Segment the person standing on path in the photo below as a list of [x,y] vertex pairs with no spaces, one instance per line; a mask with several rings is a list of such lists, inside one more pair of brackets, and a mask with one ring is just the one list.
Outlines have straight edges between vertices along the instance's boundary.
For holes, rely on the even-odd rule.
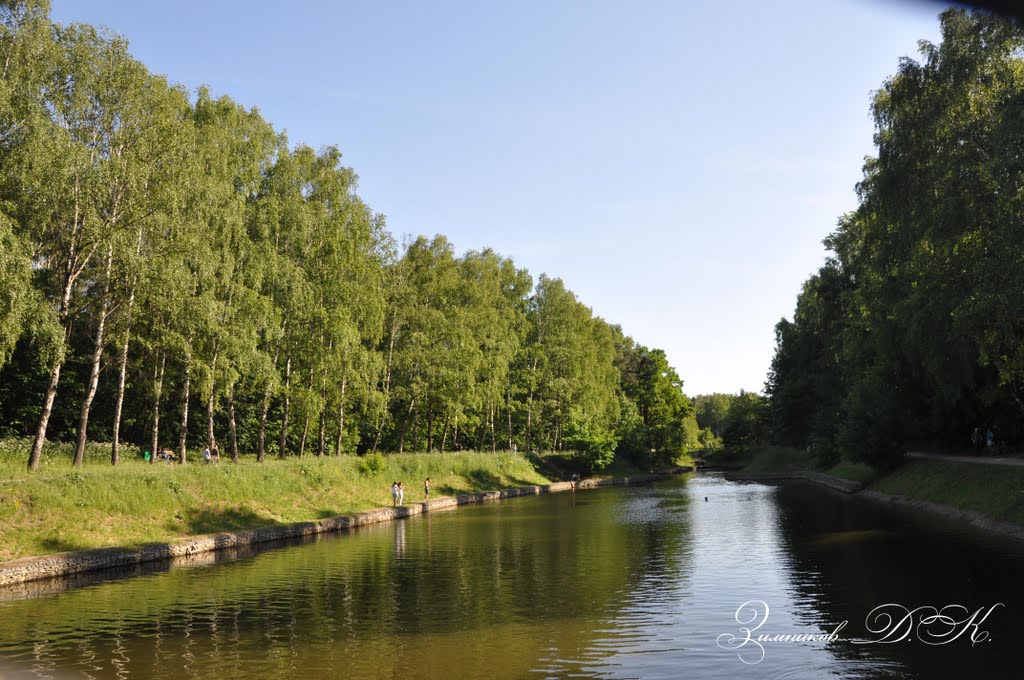
[[393,499],[393,507],[396,507],[398,505],[399,497],[399,481],[394,481],[391,488],[391,491]]
[[425,500],[429,499],[431,479],[430,477],[427,477],[424,483],[424,488]]
[[404,499],[404,486],[402,482],[398,482],[397,491],[397,502],[399,506],[403,505]]

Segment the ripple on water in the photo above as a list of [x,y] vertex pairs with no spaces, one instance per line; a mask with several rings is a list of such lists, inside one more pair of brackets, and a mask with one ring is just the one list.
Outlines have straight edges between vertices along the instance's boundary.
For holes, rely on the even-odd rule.
[[718,635],[737,630],[735,613],[742,602],[759,598],[771,606],[771,632],[821,631],[849,618],[851,633],[867,608],[901,594],[920,602],[1007,600],[1007,610],[1024,608],[1023,588],[1013,580],[1024,562],[1023,550],[972,532],[818,490],[731,483],[711,474],[656,485],[524,498],[360,530],[285,549],[263,551],[233,562],[173,569],[35,599],[6,602],[0,611],[0,675],[12,677],[8,665],[27,677],[151,677],[155,678],[332,677],[370,678],[451,677],[731,678],[743,675],[772,678],[930,678],[965,669],[958,659],[977,661],[976,677],[1010,677],[1017,656],[1004,618],[1000,638],[985,650],[937,656],[920,645],[885,650],[848,644],[771,646],[755,671],[714,643]]

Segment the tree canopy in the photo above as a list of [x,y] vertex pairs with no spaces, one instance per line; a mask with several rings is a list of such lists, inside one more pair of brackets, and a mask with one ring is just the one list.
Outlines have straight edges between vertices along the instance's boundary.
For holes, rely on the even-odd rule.
[[151,72],[130,54],[124,38],[88,25],[52,23],[45,0],[11,0],[0,7],[0,436],[31,436],[28,467],[38,467],[47,439],[77,440],[75,463],[81,464],[86,440],[110,441],[114,465],[123,440],[155,452],[170,449],[184,463],[190,450],[205,447],[229,449],[233,458],[341,454],[374,450],[576,449],[592,469],[606,465],[615,453],[654,454],[666,461],[696,443],[696,423],[680,379],[661,350],[644,348],[595,314],[557,277],[533,276],[490,248],[459,254],[444,236],[418,237],[398,245],[384,222],[357,194],[357,177],[335,146],[317,150],[290,142],[255,111],[203,88],[192,94]]
[[883,467],[892,466],[907,442],[962,449],[968,447],[972,428],[993,429],[998,440],[1018,440],[1024,431],[1024,175],[1024,31],[1017,22],[980,12],[951,9],[941,14],[942,43],[920,42],[920,60],[906,59],[873,96],[877,156],[867,160],[858,190],[859,208],[844,217],[826,243],[832,254],[825,266],[805,284],[792,321],[782,320],[776,327],[776,352],[766,386],[773,436],[781,442],[814,448],[825,461],[841,456]]

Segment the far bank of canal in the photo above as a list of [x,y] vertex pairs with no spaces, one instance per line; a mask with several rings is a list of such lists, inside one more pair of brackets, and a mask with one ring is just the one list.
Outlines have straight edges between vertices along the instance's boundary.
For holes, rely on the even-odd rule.
[[[856,678],[1016,677],[1018,654],[1014,620],[1024,606],[1023,545],[915,510],[871,502],[804,484],[773,486],[729,482],[716,474],[691,474],[641,487],[620,487],[510,499],[327,535],[291,548],[244,552],[232,560],[183,567],[0,603],[0,673],[7,677],[71,676],[112,677],[470,677],[731,678],[735,677]],[[880,644],[864,619],[882,605],[908,607],[960,605],[971,611],[997,606],[981,625],[989,637],[974,645],[966,634],[938,645],[924,633],[897,644]],[[846,622],[832,642],[810,640],[765,642],[761,660],[753,646],[729,648],[728,637],[740,635],[741,604],[758,601],[767,606],[763,631],[774,635],[827,634]]]

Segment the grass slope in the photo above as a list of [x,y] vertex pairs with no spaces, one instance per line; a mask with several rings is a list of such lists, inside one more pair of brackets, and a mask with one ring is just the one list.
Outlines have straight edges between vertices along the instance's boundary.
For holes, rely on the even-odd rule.
[[374,472],[355,456],[270,459],[260,466],[249,456],[236,465],[226,460],[213,466],[194,461],[186,466],[141,461],[135,448],[126,450],[118,467],[109,465],[109,446],[91,444],[84,467],[72,468],[70,448],[62,444],[49,447],[40,470],[32,474],[23,469],[28,445],[22,440],[0,441],[0,561],[33,555],[104,546],[131,546],[189,535],[295,522],[350,513],[391,504],[390,487],[393,480],[404,481],[406,503],[423,500],[423,479],[432,477],[431,496],[548,483],[522,455],[509,453],[399,454],[383,456],[383,468]]
[[996,519],[1024,526],[1024,468],[1004,466],[924,460],[914,460],[900,467],[889,475],[878,480],[871,488],[880,492],[949,505],[963,509],[976,510]]
[[825,469],[817,468],[813,457],[806,450],[780,446],[766,446],[753,448],[742,451],[723,451],[710,454],[706,457],[709,464],[735,468],[745,473],[756,474],[801,471],[813,471],[844,479],[869,484],[877,474],[867,465],[843,461],[832,467]]
[[842,462],[829,470],[815,470],[811,456],[803,450],[783,447],[763,447],[740,453],[722,453],[709,458],[709,463],[735,466],[742,472],[751,474],[805,470],[813,470],[845,479],[860,481],[874,491],[981,512],[995,519],[1024,527],[1024,467],[1019,467],[926,460],[910,460],[887,475],[880,477],[866,465]]

